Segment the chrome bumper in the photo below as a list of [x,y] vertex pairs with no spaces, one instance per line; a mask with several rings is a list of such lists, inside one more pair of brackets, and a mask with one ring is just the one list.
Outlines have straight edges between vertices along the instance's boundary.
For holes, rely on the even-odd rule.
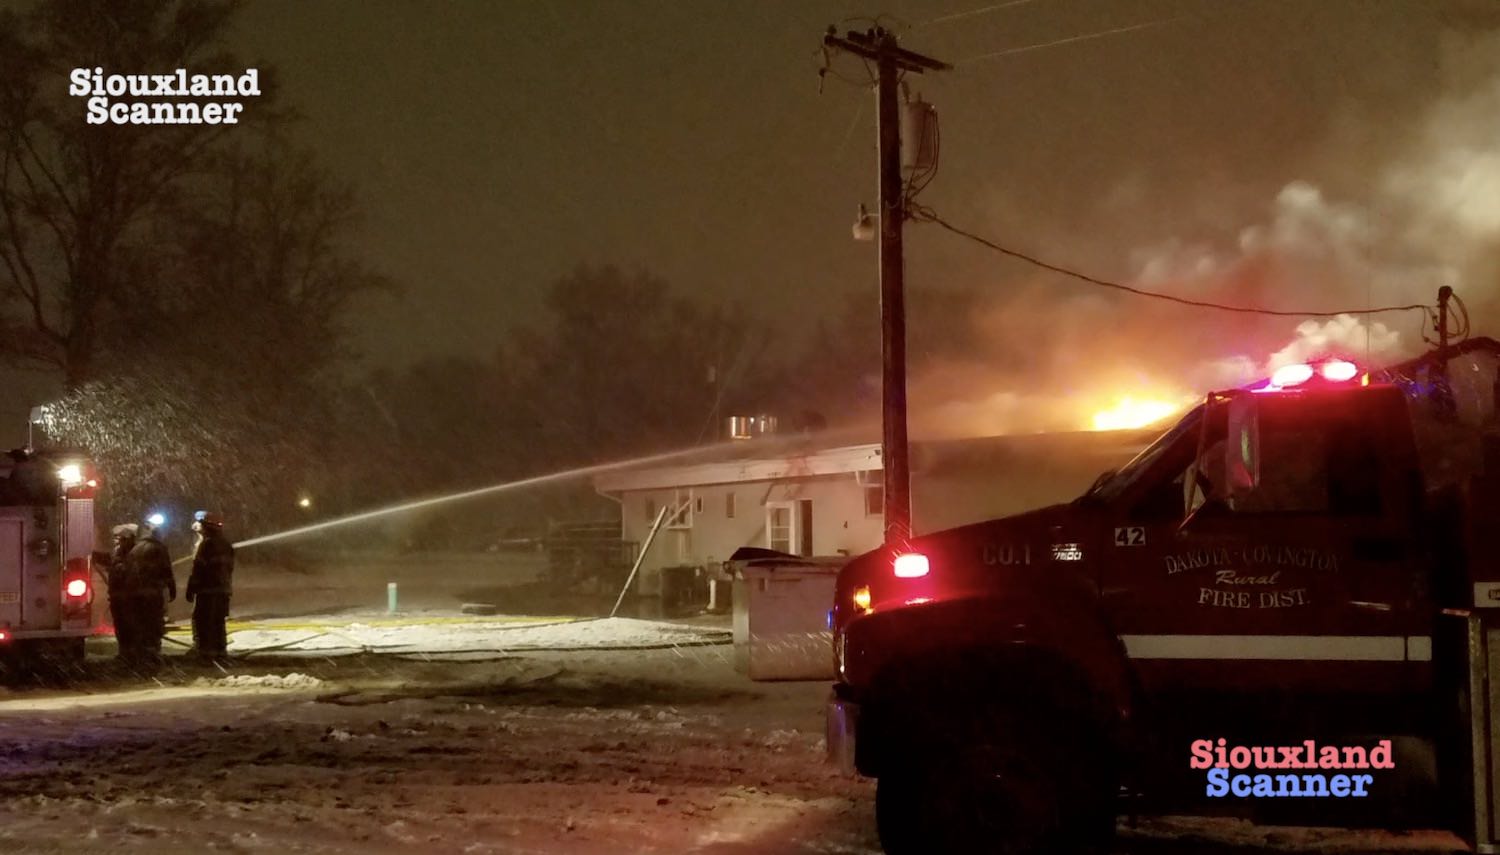
[[856,736],[859,714],[859,705],[852,701],[839,698],[836,692],[831,694],[825,710],[826,742],[827,762],[837,767],[840,771],[851,774],[856,772],[855,757]]

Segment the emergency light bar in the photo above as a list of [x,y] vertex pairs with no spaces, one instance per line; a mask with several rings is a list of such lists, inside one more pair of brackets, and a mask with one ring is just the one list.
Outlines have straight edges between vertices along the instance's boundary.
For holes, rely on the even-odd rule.
[[1334,359],[1315,364],[1303,363],[1296,363],[1283,366],[1275,371],[1265,389],[1269,391],[1302,385],[1318,377],[1329,382],[1340,383],[1350,381],[1358,375],[1360,369],[1353,363],[1346,360]]
[[1320,374],[1324,379],[1335,382],[1344,382],[1352,379],[1358,374],[1358,369],[1354,363],[1342,360],[1324,362],[1320,368]]

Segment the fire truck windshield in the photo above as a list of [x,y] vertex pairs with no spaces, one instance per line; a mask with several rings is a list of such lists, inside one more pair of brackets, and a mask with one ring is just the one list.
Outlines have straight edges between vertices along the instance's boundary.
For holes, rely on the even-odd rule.
[[1175,425],[1120,469],[1107,477],[1102,476],[1081,499],[1091,502],[1109,502],[1121,495],[1145,473],[1151,470],[1154,463],[1186,433],[1198,431],[1204,406],[1200,405],[1187,414]]

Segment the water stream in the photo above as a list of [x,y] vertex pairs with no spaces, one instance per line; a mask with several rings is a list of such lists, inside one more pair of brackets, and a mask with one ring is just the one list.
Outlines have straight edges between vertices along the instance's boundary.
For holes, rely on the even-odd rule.
[[[638,457],[626,460],[580,467],[388,506],[246,539],[232,544],[238,549],[315,533],[336,527],[354,524],[390,515],[532,486],[602,473],[607,471],[669,460],[705,452],[712,446],[696,446],[691,448]],[[181,563],[191,557],[174,562]]]

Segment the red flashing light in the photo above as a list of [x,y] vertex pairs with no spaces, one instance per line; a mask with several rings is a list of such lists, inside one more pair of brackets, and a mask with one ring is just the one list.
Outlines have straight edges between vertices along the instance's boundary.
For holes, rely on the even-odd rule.
[[82,598],[87,596],[88,592],[88,584],[87,580],[80,578],[75,578],[68,581],[65,587],[65,592],[68,597],[75,598]]
[[0,629],[0,642],[8,641],[10,637],[8,632]]
[[1322,364],[1319,369],[1321,375],[1324,379],[1335,382],[1344,382],[1352,379],[1359,373],[1357,367],[1354,363],[1344,360],[1332,360]]
[[899,578],[918,578],[926,576],[930,569],[928,558],[924,555],[916,553],[907,553],[897,557],[894,562],[894,575]]

